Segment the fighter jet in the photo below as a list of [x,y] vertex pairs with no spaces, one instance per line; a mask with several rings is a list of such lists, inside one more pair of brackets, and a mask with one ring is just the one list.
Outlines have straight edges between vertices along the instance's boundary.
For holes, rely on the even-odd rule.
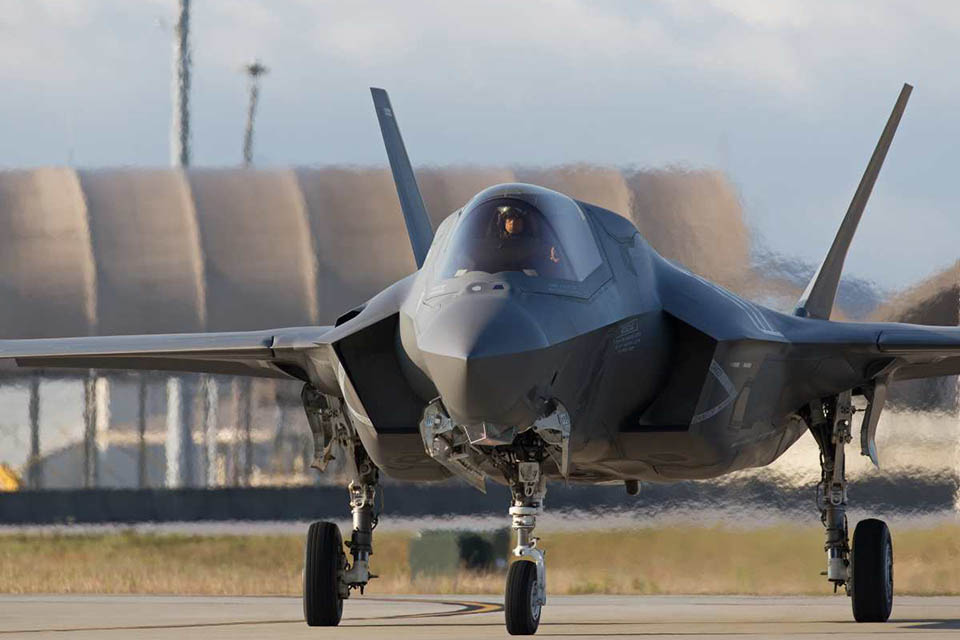
[[706,479],[773,462],[808,430],[819,444],[822,475],[816,501],[826,533],[826,579],[850,596],[856,621],[886,621],[893,599],[893,556],[889,529],[880,519],[862,520],[848,537],[845,456],[853,437],[854,397],[866,404],[859,430],[860,452],[879,464],[875,435],[889,385],[897,380],[960,374],[960,329],[902,324],[837,322],[830,319],[844,260],[913,87],[904,85],[834,241],[791,315],[749,302],[658,254],[626,217],[532,184],[502,184],[486,188],[432,229],[388,96],[381,88],[371,91],[418,270],[340,316],[333,326],[288,328],[250,332],[98,337],[0,341],[0,356],[22,367],[168,370],[285,378],[303,381],[302,401],[315,441],[315,466],[322,471],[333,457],[347,462],[353,526],[346,546],[335,523],[315,522],[307,532],[303,592],[304,617],[309,626],[338,625],[345,599],[370,582],[379,475],[417,482],[459,478],[483,491],[488,481],[508,484],[512,498],[509,510],[517,541],[505,588],[506,628],[512,634],[532,634],[538,629],[547,586],[544,552],[533,533],[549,482],[624,483],[627,493],[637,493],[638,483]]

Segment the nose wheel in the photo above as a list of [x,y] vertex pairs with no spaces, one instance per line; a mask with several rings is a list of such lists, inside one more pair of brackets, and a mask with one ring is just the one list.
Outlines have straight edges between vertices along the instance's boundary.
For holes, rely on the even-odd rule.
[[538,539],[533,536],[537,516],[541,511],[546,489],[545,479],[539,461],[514,461],[506,467],[505,475],[511,487],[512,505],[509,510],[517,544],[513,551],[517,559],[510,567],[506,584],[504,606],[507,631],[512,635],[532,635],[538,630],[542,607],[546,602],[546,572],[544,551],[537,546]]
[[537,575],[537,568],[534,562],[519,560],[511,565],[507,578],[505,596],[505,609],[506,627],[509,634],[514,635],[530,635],[536,632],[539,625],[541,609],[540,594],[540,588]]
[[852,601],[853,613],[857,622],[886,622],[891,613],[893,598],[893,553],[891,536],[888,527],[882,520],[868,519],[858,523],[853,536],[851,570],[852,576],[850,593]]

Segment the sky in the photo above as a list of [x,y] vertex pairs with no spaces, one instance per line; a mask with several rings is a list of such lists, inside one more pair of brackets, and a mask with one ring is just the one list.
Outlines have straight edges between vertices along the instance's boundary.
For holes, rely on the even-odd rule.
[[[822,259],[904,81],[916,87],[848,258],[847,272],[889,288],[903,287],[952,263],[960,256],[960,206],[957,149],[960,138],[960,4],[952,1],[678,0],[492,0],[424,1],[193,0],[191,30],[193,81],[191,97],[194,166],[230,166],[240,163],[247,88],[241,66],[257,57],[271,70],[263,80],[255,146],[256,165],[386,164],[367,87],[387,87],[414,164],[545,165],[588,163],[642,168],[683,167],[725,171],[739,192],[749,223],[765,248],[813,263]],[[68,164],[83,167],[168,165],[175,0],[0,0],[0,169]]]

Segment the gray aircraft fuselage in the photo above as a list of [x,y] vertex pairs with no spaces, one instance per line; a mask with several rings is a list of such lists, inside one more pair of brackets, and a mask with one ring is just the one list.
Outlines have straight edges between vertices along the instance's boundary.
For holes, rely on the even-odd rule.
[[[855,387],[865,379],[863,370],[831,350],[803,344],[806,327],[825,322],[780,314],[750,303],[659,256],[626,218],[596,206],[578,201],[603,262],[581,282],[556,282],[514,271],[488,273],[471,271],[448,278],[439,277],[447,240],[469,206],[451,215],[441,225],[423,267],[347,317],[341,328],[346,331],[355,323],[370,323],[334,345],[349,380],[343,394],[364,445],[374,462],[389,475],[409,479],[443,479],[449,473],[426,454],[418,427],[425,405],[438,397],[457,424],[513,427],[521,431],[559,402],[570,414],[570,480],[592,482],[631,479],[662,481],[713,477],[739,469],[769,464],[795,442],[808,427],[795,412],[808,401]],[[512,193],[547,192],[531,185],[501,185],[482,192],[472,202]],[[879,325],[850,325],[849,342],[858,344]],[[832,333],[839,344],[848,341],[840,324]],[[559,477],[558,465],[546,463],[547,476]],[[378,314],[378,309],[397,309],[399,314]]]

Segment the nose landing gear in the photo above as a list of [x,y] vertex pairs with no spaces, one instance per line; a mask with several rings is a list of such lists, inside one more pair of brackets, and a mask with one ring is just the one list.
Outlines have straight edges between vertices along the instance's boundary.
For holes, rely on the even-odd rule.
[[532,635],[538,630],[542,608],[546,601],[546,579],[545,552],[538,547],[538,538],[533,536],[537,515],[541,512],[546,490],[546,484],[540,460],[518,460],[516,453],[512,453],[500,465],[511,487],[512,503],[509,512],[512,518],[512,528],[515,532],[517,544],[513,551],[517,560],[511,565],[507,577],[504,606],[507,631],[512,635]]
[[517,543],[513,551],[516,560],[509,569],[505,593],[505,612],[507,631],[513,635],[529,635],[537,632],[542,608],[546,601],[546,581],[545,552],[538,547],[538,539],[533,536],[537,515],[541,514],[546,488],[546,477],[543,470],[544,462],[550,460],[561,476],[567,477],[569,472],[570,415],[559,401],[544,402],[544,415],[529,428],[518,433],[501,425],[458,425],[450,417],[438,399],[427,407],[419,427],[427,454],[455,474],[483,491],[489,464],[502,474],[511,490],[511,504],[509,511]]

